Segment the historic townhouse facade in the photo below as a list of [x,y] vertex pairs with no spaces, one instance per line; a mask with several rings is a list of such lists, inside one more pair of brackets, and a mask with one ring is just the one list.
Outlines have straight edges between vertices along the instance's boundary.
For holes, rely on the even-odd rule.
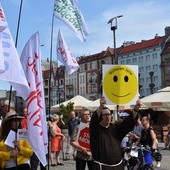
[[153,39],[147,40],[140,41],[142,42],[135,43],[131,45],[125,44],[124,45],[119,52],[118,63],[118,64],[125,65],[138,65],[139,75],[139,93],[141,97],[146,96],[150,94],[155,92],[160,89],[162,85],[161,80],[161,67],[160,69],[161,60],[160,56],[161,50],[161,44],[164,38],[165,37],[157,37],[157,36]]
[[[145,40],[140,41],[142,42],[124,42],[122,46],[116,49],[118,58],[118,64],[125,65],[138,65],[139,71],[139,92],[141,97],[146,96],[157,91],[159,89],[170,85],[170,37],[169,39],[170,31],[170,27],[165,27],[165,36],[160,36],[156,35],[153,39]],[[108,47],[106,50],[99,53],[87,56],[83,56],[78,58],[78,62],[80,67],[77,71],[70,75],[68,75],[66,71],[64,65],[57,68],[56,72],[53,76],[53,80],[54,82],[51,87],[52,94],[51,101],[53,105],[69,99],[79,94],[89,99],[94,100],[99,98],[102,94],[102,64],[112,64],[112,60],[114,63],[114,52],[113,48]]]
[[163,47],[161,55],[161,72],[162,74],[161,73],[162,81],[162,87],[165,87],[170,86],[170,35],[166,40]]

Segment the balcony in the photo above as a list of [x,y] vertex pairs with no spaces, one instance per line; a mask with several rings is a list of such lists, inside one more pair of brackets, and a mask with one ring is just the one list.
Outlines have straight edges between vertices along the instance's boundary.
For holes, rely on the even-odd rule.
[[71,84],[67,85],[66,84],[66,89],[73,90],[73,85]]

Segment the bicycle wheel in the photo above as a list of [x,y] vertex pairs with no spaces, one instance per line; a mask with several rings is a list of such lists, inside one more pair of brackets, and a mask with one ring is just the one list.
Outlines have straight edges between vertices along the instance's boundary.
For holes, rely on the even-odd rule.
[[154,170],[153,166],[148,164],[144,165],[144,170]]

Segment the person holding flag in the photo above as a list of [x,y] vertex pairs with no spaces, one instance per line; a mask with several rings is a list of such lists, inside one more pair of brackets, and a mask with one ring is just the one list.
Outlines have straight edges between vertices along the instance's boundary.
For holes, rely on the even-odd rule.
[[33,153],[33,151],[28,141],[19,139],[20,140],[15,140],[13,141],[14,145],[13,147],[6,144],[8,143],[5,142],[11,130],[15,132],[17,132],[18,129],[21,128],[21,121],[23,117],[14,112],[9,112],[7,117],[4,120],[1,131],[0,136],[0,152],[2,153],[3,157],[1,157],[0,162],[0,167],[4,170],[30,170],[30,158]]

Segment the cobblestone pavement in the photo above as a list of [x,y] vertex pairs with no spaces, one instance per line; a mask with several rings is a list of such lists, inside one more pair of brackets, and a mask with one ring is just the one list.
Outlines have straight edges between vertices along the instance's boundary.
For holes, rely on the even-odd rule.
[[[161,166],[159,169],[157,168],[154,169],[157,170],[170,170],[170,149],[164,150],[163,149],[163,143],[160,143],[159,146],[159,148],[163,158],[162,157]],[[47,170],[49,169],[50,170],[73,170],[77,169],[75,167],[75,162],[72,157],[70,158],[72,159],[63,161],[63,157],[62,152],[60,154],[61,162],[65,164],[62,166],[57,166],[53,167],[51,166],[47,167]]]

